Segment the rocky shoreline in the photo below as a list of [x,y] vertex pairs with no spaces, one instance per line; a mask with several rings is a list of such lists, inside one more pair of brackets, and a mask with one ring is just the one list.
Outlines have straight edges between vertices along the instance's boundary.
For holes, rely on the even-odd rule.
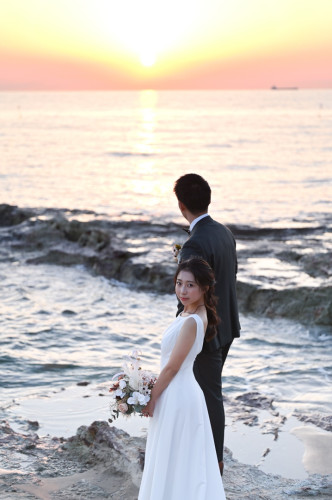
[[[111,426],[106,421],[97,421],[88,426],[81,426],[77,431],[76,435],[68,439],[49,437],[40,438],[32,429],[25,434],[15,433],[5,421],[0,424],[1,461],[3,467],[0,471],[0,500],[38,499],[89,500],[96,499],[133,500],[137,498],[144,460],[145,439],[129,436],[126,432]],[[318,499],[331,498],[332,492],[331,476],[312,475],[308,479],[299,481],[286,479],[276,475],[266,474],[256,467],[242,464],[234,459],[230,450],[226,449],[225,462],[224,486],[228,500],[263,500],[300,499],[314,497]]]
[[[20,420],[20,430],[12,428],[8,420],[1,420],[0,425],[0,500],[36,499],[49,500],[89,500],[96,499],[133,500],[137,498],[144,462],[145,437],[134,437],[121,429],[121,422],[112,425],[102,420],[78,427],[75,435],[67,438],[38,434],[41,429],[38,421]],[[332,497],[332,469],[327,463],[331,457],[330,451],[320,459],[323,463],[321,471],[317,467],[317,455],[327,451],[317,442],[310,446],[309,452],[315,451],[312,460],[307,463],[309,476],[305,479],[290,479],[294,465],[289,461],[289,474],[285,476],[263,472],[259,466],[245,464],[234,458],[232,452],[226,448],[225,455],[225,471],[223,479],[227,500],[262,500],[301,499],[311,497],[322,499]],[[272,399],[256,392],[248,392],[235,397],[225,397],[225,406],[228,417],[227,436],[231,437],[233,426],[239,425],[255,433],[250,444],[240,430],[235,431],[242,435],[240,446],[254,446],[261,457],[260,463],[272,455],[277,459],[276,468],[280,459],[279,451],[285,447],[285,437],[287,445],[281,456],[289,460],[294,443],[286,427],[289,417],[278,410]],[[310,426],[300,428],[308,431],[316,428],[316,437],[324,439],[324,446],[329,447],[332,419],[331,415],[307,415],[296,414],[295,427],[299,429],[299,421],[308,422]],[[260,436],[270,435],[268,448],[264,448]]]
[[[0,257],[2,262],[18,260],[30,265],[47,264],[63,266],[83,265],[93,273],[116,280],[136,289],[161,293],[171,293],[175,264],[171,256],[171,243],[186,239],[180,225],[172,223],[159,224],[143,221],[109,220],[91,212],[45,209],[21,209],[15,206],[0,205]],[[286,317],[297,321],[332,327],[332,286],[331,251],[322,248],[321,236],[330,230],[326,227],[304,227],[277,229],[230,226],[238,241],[239,275],[237,291],[241,313],[251,313],[272,317]],[[294,273],[302,275],[302,282],[294,284],[291,279],[278,282],[278,267],[286,265],[294,267]],[[257,270],[264,259],[274,260],[276,277],[269,277],[269,272],[258,274]],[[298,242],[300,238],[309,238],[312,251],[308,253],[306,240]],[[256,271],[251,273],[251,261],[256,261]],[[301,283],[310,282],[308,286]]]

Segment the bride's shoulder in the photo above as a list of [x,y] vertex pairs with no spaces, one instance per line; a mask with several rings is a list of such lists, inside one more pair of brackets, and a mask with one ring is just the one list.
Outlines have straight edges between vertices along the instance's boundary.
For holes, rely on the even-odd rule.
[[[201,325],[203,328],[203,332],[205,333],[207,326],[208,322],[206,312],[205,314],[199,313],[201,314],[196,313],[191,315],[187,317],[185,323],[188,323],[188,325],[190,324],[191,326],[196,328],[196,324],[198,327],[198,329]],[[189,320],[191,320],[190,322],[189,324]]]
[[199,317],[203,325],[203,329],[205,333],[208,323],[208,321],[206,311],[203,311],[195,316]]

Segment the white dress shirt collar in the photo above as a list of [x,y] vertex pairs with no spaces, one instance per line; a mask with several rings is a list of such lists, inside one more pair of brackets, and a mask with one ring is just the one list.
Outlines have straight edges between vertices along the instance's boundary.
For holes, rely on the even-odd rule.
[[196,218],[192,221],[189,228],[190,232],[192,231],[194,227],[197,223],[198,222],[202,219],[208,216],[210,214],[206,213],[204,214],[203,214]]

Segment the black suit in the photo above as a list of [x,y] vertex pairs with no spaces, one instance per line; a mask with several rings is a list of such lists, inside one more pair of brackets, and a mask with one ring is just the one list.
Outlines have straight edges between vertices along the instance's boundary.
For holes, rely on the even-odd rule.
[[[234,338],[240,336],[240,328],[236,292],[236,279],[237,267],[236,246],[234,236],[227,227],[213,220],[210,216],[206,216],[195,224],[190,236],[181,249],[180,259],[183,261],[195,256],[201,257],[208,262],[214,271],[216,280],[215,293],[218,298],[217,311],[221,321],[218,327],[218,333],[210,342],[205,342],[201,353],[197,356],[194,366],[195,376],[205,395],[217,452],[218,461],[223,460],[223,448],[225,419],[222,396],[221,373],[229,348]],[[178,313],[183,309],[183,305],[179,305]]]

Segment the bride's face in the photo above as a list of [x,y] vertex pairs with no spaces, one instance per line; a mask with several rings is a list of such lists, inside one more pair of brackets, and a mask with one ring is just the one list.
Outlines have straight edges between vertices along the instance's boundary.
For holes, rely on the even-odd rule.
[[195,280],[194,275],[189,271],[181,270],[177,277],[175,288],[175,292],[178,298],[184,306],[185,308],[189,308],[189,306],[197,307],[198,305],[204,303],[204,293]]

